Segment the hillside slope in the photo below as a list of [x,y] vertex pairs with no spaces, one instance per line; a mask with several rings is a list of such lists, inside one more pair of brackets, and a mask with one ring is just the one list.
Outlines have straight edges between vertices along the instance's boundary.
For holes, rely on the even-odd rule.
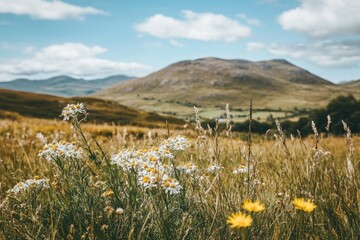
[[12,81],[6,82],[0,82],[0,88],[12,90],[23,91],[35,93],[40,93],[61,96],[69,97],[74,96],[82,96],[90,94],[101,90],[111,86],[115,84],[132,78],[124,75],[116,75],[105,78],[92,80],[87,80],[74,78],[67,76],[58,76],[43,80],[16,79]]
[[89,113],[87,120],[88,122],[109,123],[128,125],[153,126],[165,125],[166,120],[168,120],[170,124],[174,124],[176,125],[183,124],[183,121],[174,118],[161,116],[155,113],[148,113],[131,109],[116,102],[93,98],[82,97],[70,98],[65,98],[47,95],[38,94],[16,91],[0,89],[0,118],[12,118],[21,116],[50,119],[58,119],[63,107],[67,104],[80,102],[84,103]]
[[357,89],[360,90],[360,79],[358,80],[352,81],[341,84],[343,86],[349,88]]

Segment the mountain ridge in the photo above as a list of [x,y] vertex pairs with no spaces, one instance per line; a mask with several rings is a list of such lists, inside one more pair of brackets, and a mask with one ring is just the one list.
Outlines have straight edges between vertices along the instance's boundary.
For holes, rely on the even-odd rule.
[[120,82],[128,80],[134,78],[124,75],[115,75],[103,78],[96,79],[90,80],[85,80],[81,78],[76,78],[65,75],[59,75],[47,79],[37,80],[33,80],[24,78],[16,79],[11,81],[5,82],[0,82],[0,88],[18,91],[22,91],[45,94],[68,97],[79,96],[87,95],[101,90],[105,88]]

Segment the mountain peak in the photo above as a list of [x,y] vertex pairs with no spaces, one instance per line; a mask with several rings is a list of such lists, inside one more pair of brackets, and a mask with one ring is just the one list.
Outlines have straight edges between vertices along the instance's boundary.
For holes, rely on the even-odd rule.
[[283,59],[274,59],[267,62],[272,62],[284,64],[292,66],[296,66],[288,61],[289,60]]

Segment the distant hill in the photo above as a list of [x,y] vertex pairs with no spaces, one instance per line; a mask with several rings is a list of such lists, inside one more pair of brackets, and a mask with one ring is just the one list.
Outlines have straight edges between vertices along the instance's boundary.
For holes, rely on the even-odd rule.
[[342,85],[349,88],[356,88],[360,90],[360,78],[359,80],[349,81],[345,82],[340,85]]
[[41,93],[53,95],[69,97],[76,96],[84,96],[101,90],[111,86],[122,81],[128,80],[134,78],[123,75],[116,75],[105,78],[92,80],[87,80],[69,77],[70,76],[58,76],[43,80],[16,79],[12,81],[6,82],[0,82],[0,88],[13,90],[30,92],[35,93]]
[[55,119],[60,119],[59,115],[66,104],[80,102],[84,103],[89,113],[87,120],[87,122],[112,123],[126,125],[151,126],[165,126],[166,119],[171,124],[177,125],[184,124],[183,121],[170,117],[161,116],[155,113],[148,113],[131,109],[116,102],[86,97],[66,98],[47,95],[30,93],[17,91],[0,89],[0,118],[32,117],[36,118]]
[[172,112],[177,115],[181,115],[188,111],[193,105],[211,108],[223,106],[228,102],[234,108],[246,108],[251,97],[258,108],[284,109],[305,108],[314,108],[326,105],[330,100],[340,94],[354,93],[352,89],[344,88],[317,76],[285,60],[281,59],[254,62],[240,59],[230,60],[215,58],[202,58],[202,59],[182,61],[170,65],[145,77],[126,81],[94,94],[97,97],[113,99],[125,105],[141,109],[152,110],[160,112]]

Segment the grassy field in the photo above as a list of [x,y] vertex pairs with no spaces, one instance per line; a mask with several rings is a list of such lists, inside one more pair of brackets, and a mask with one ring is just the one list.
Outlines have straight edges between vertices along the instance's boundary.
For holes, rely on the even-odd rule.
[[[123,103],[131,105],[132,108],[137,109],[148,112],[155,112],[168,117],[174,117],[188,121],[194,121],[194,106],[197,105],[188,102],[172,101],[166,101],[154,98],[146,98],[132,97],[130,96],[124,101],[119,101]],[[255,109],[253,115],[255,120],[262,122],[265,122],[270,115],[274,118],[285,119],[295,121],[300,117],[298,116],[304,116],[298,114],[298,110],[290,109],[278,109],[270,108],[268,109]],[[203,121],[207,121],[217,119],[225,119],[225,105],[221,106],[197,106],[199,110],[199,116]],[[231,120],[234,122],[243,122],[247,120],[248,114],[247,110],[235,110],[231,112],[233,116]],[[305,112],[307,112],[311,109],[301,109]]]
[[[359,150],[360,138],[345,132],[343,137],[334,137],[324,133],[315,134],[307,139],[286,137],[280,128],[275,127],[267,134],[255,136],[225,132],[204,129],[198,124],[196,131],[190,129],[174,130],[79,123],[75,115],[70,122],[36,119],[0,120],[0,131],[0,239],[358,239],[360,230],[360,177]],[[244,203],[246,199],[259,200],[265,207],[250,208]],[[303,198],[310,201],[295,209],[293,202],[294,198]],[[239,212],[247,215],[237,217],[230,226],[226,221],[231,214]]]

